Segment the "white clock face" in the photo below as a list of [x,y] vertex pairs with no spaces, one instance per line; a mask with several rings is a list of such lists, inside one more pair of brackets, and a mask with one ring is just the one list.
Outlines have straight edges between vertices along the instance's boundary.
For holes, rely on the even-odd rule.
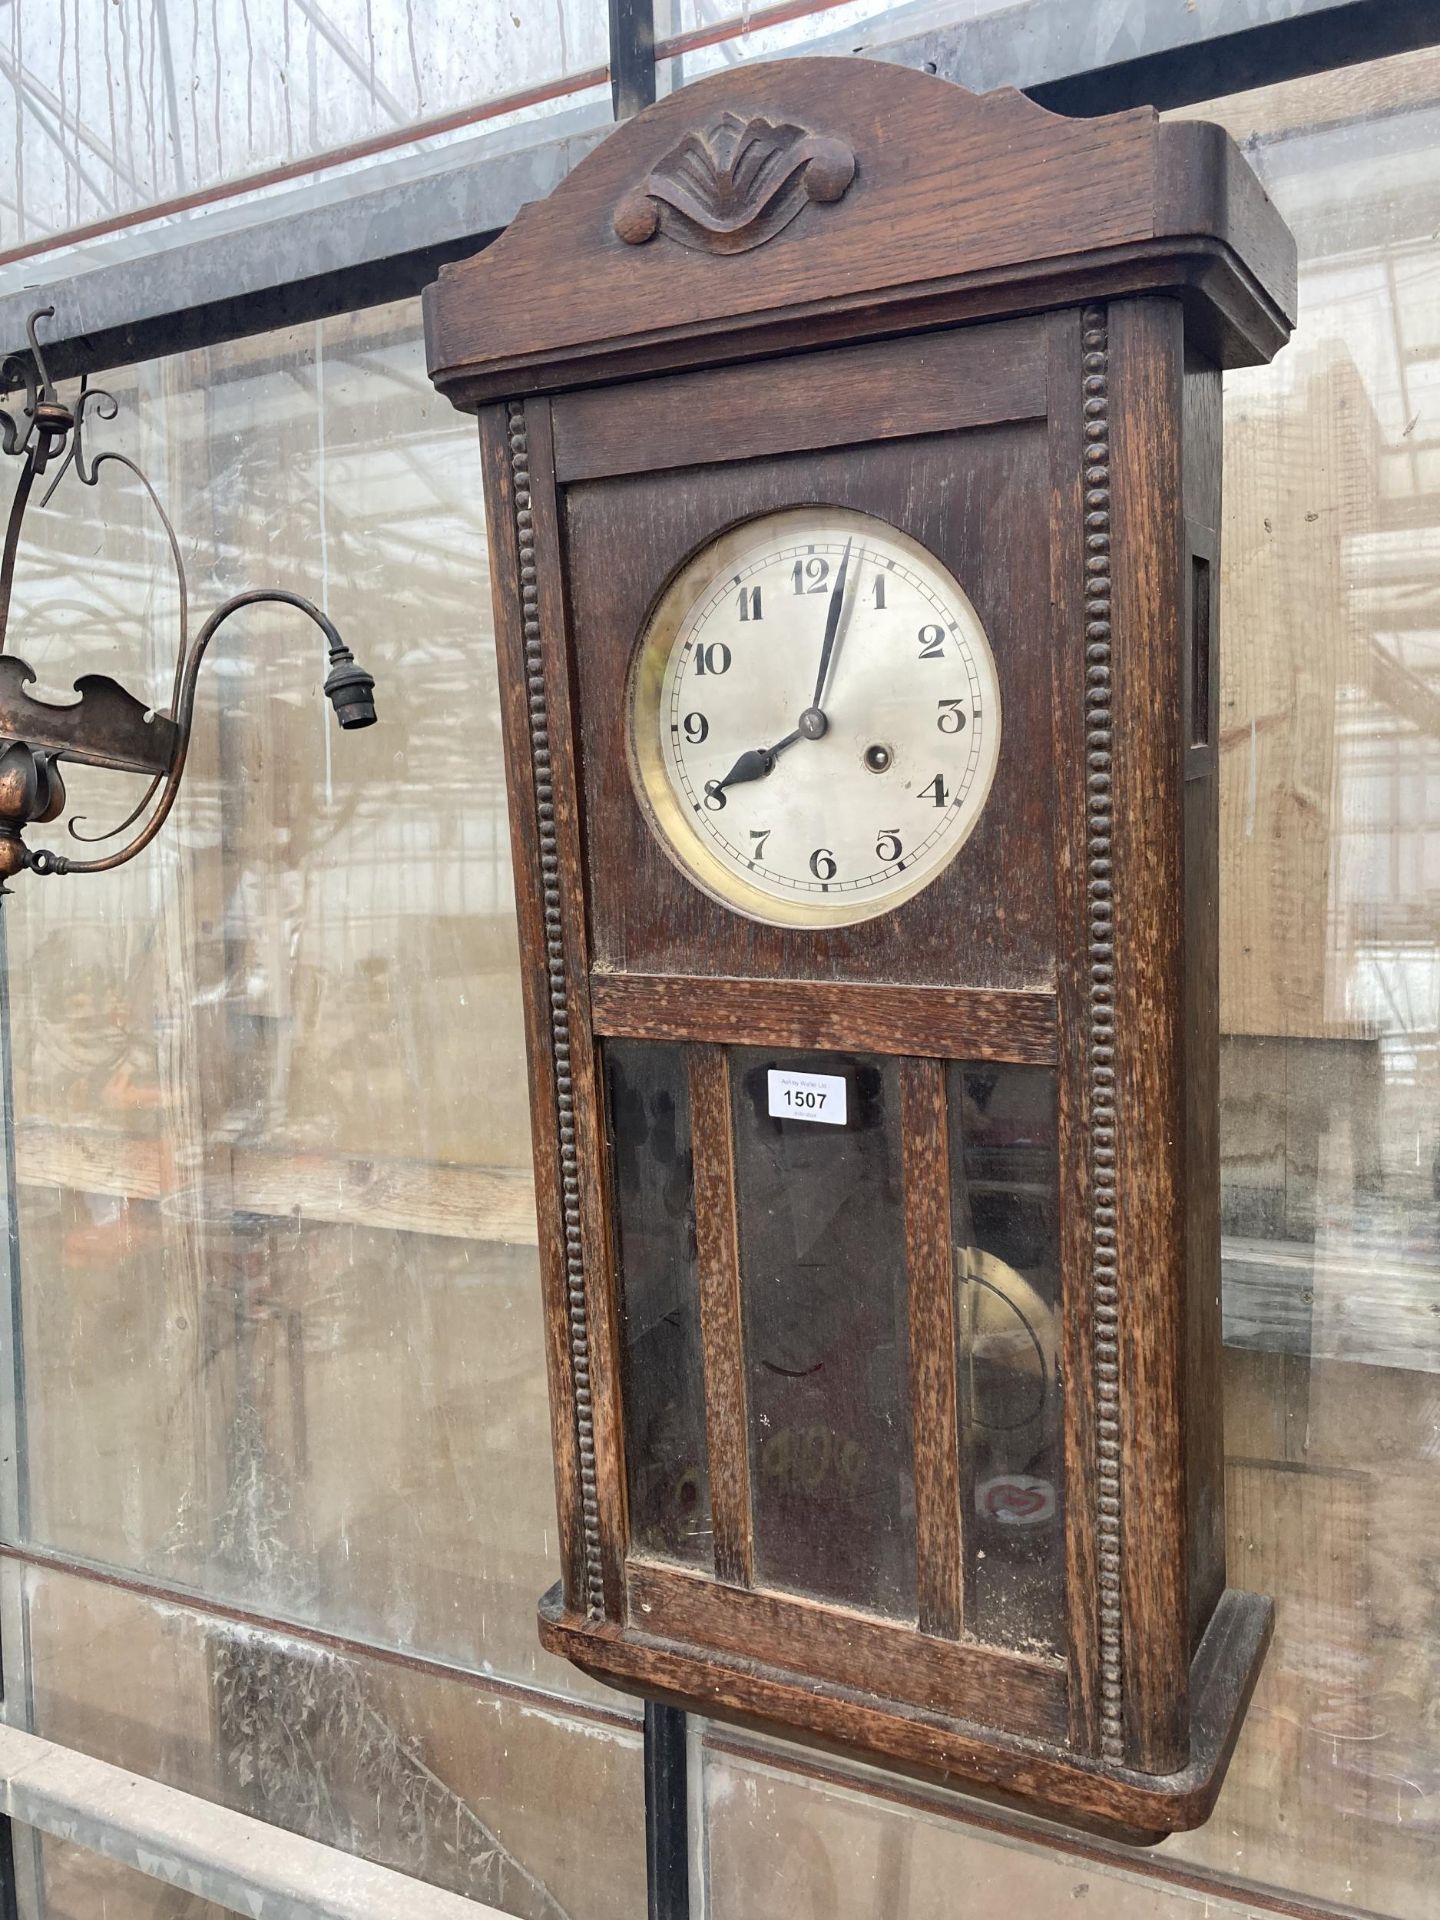
[[965,844],[987,799],[999,751],[1001,714],[994,660],[976,612],[956,580],[917,542],[875,518],[836,508],[802,508],[763,516],[736,527],[700,551],[671,582],[645,632],[631,680],[631,756],[638,783],[663,840],[691,877],[711,895],[754,919],[780,925],[816,926],[852,924],[888,910],[925,887]]

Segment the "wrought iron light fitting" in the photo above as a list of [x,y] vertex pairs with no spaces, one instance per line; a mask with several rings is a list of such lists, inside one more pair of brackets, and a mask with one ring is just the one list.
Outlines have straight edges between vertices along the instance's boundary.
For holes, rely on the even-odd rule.
[[[197,677],[209,644],[222,624],[242,607],[268,601],[294,607],[315,623],[328,643],[329,672],[323,687],[342,730],[374,724],[373,677],[359,665],[327,615],[297,593],[275,587],[235,594],[212,613],[191,643],[189,632],[187,582],[176,533],[149,478],[127,454],[109,449],[89,456],[85,435],[89,419],[113,420],[119,409],[113,395],[84,381],[72,407],[57,396],[38,336],[38,323],[54,313],[45,306],[27,321],[29,353],[9,355],[0,364],[0,388],[6,396],[24,388],[19,410],[0,407],[0,452],[22,460],[0,555],[0,893],[9,892],[8,880],[25,869],[40,875],[102,872],[121,866],[145,848],[161,830],[178,794],[190,744]],[[6,647],[13,579],[22,526],[37,479],[54,469],[39,505],[46,506],[68,471],[92,488],[107,461],[125,467],[138,480],[165,532],[179,588],[179,632],[170,706],[155,711],[107,675],[86,673],[73,683],[79,701],[57,706],[27,691],[36,676],[29,664]],[[148,788],[126,818],[102,835],[82,834],[77,819],[68,824],[73,839],[106,841],[138,828],[117,851],[80,859],[24,844],[26,829],[58,820],[66,806],[62,761],[80,762],[149,777]]]

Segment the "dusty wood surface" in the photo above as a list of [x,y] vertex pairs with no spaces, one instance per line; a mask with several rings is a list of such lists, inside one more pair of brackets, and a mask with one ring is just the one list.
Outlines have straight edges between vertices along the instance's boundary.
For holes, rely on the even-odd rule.
[[918,1623],[923,1633],[955,1638],[963,1624],[960,1445],[957,1398],[951,1195],[944,1066],[938,1061],[905,1060],[901,1066],[901,1127],[904,1164],[918,1605]]
[[708,1647],[760,1661],[776,1669],[816,1676],[874,1696],[944,1713],[958,1697],[966,1700],[972,1720],[1058,1741],[1063,1738],[1067,1711],[1064,1663],[916,1632],[908,1625],[793,1594],[721,1586],[697,1574],[635,1558],[629,1564],[629,1621],[634,1631],[681,1646]]
[[250,1213],[522,1245],[536,1244],[534,1181],[529,1169],[447,1166],[428,1161],[395,1161],[279,1148],[239,1147],[229,1149],[224,1182],[219,1188],[185,1182],[167,1141],[113,1130],[21,1120],[17,1125],[17,1173],[20,1183],[159,1203],[178,1219],[204,1212],[209,1216]]
[[591,975],[592,1013],[597,1032],[637,1038],[717,1043],[736,1042],[794,1048],[861,1048],[948,1058],[980,1057],[1048,1064],[1055,1060],[1055,1001],[1049,993],[999,992],[932,987],[903,989],[883,984],[708,977],[702,993],[685,977],[618,971]]
[[691,1108],[695,1174],[695,1214],[705,1391],[705,1412],[716,1576],[722,1581],[749,1586],[752,1577],[753,1539],[749,1452],[749,1429],[743,1345],[729,1070],[723,1047],[700,1047],[690,1054]]

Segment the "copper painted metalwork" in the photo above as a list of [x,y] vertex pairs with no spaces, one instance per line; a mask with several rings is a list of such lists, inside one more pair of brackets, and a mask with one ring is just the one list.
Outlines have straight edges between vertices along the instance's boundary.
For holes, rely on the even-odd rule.
[[[23,387],[23,401],[16,410],[0,406],[0,453],[22,460],[0,555],[0,893],[9,893],[8,880],[25,869],[41,875],[107,871],[122,865],[149,845],[164,824],[176,799],[188,755],[198,672],[214,634],[232,613],[266,601],[295,607],[318,626],[327,642],[329,671],[323,689],[343,730],[374,724],[373,677],[358,664],[328,616],[304,597],[284,589],[253,589],[234,595],[210,615],[192,644],[189,637],[188,588],[177,535],[153,486],[138,464],[118,450],[87,454],[86,421],[115,419],[119,407],[112,395],[83,381],[73,406],[60,399],[49,375],[37,325],[54,312],[46,306],[27,321],[29,351],[0,361],[0,388],[8,395]],[[36,481],[54,465],[53,477],[40,503],[44,507],[70,469],[81,484],[93,487],[107,461],[125,467],[142,486],[167,539],[179,593],[179,631],[170,705],[166,711],[153,710],[108,675],[85,674],[73,683],[79,701],[57,706],[27,691],[36,674],[22,657],[6,650],[11,594],[21,530]],[[72,838],[83,842],[115,839],[151,812],[129,841],[110,854],[80,859],[24,844],[27,828],[59,819],[67,802],[59,762],[66,760],[147,776],[150,783],[134,808],[118,825],[94,837],[80,832],[78,819],[68,825]]]

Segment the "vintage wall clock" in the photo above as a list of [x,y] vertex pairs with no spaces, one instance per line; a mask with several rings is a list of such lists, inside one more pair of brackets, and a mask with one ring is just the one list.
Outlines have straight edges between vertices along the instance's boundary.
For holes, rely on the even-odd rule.
[[563,1580],[540,1604],[544,1643],[617,1686],[773,1727],[1138,1839],[1200,1822],[1211,1808],[1270,1633],[1270,1602],[1226,1587],[1219,1405],[1216,925],[1220,369],[1267,361],[1289,334],[1294,244],[1246,165],[1217,128],[1134,112],[1082,122],[885,64],[804,59],[728,72],[674,94],[621,128],[476,260],[446,270],[426,303],[432,377],[480,420],[524,963]]

